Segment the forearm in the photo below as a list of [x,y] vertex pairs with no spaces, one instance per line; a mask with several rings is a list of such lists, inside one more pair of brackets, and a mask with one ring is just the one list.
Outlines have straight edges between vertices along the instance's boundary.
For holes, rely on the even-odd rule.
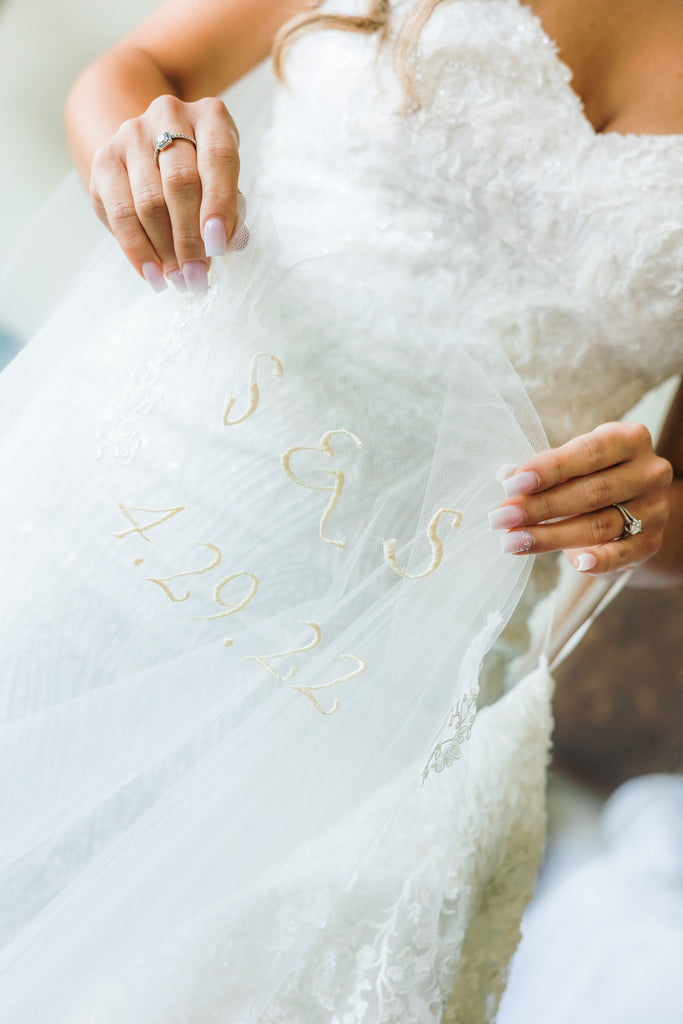
[[87,188],[94,153],[111,138],[125,120],[140,115],[157,96],[168,94],[180,95],[178,88],[145,51],[129,46],[122,45],[105,53],[86,68],[75,82],[68,96],[65,111],[66,127],[73,159],[81,177]]

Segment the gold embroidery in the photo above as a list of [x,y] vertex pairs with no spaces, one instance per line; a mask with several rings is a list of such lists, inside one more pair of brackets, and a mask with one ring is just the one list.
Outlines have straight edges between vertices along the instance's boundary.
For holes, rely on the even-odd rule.
[[280,675],[269,663],[269,661],[307,652],[312,650],[320,644],[322,636],[321,626],[313,621],[299,620],[301,624],[306,625],[312,628],[315,634],[313,640],[307,645],[280,653],[260,656],[246,656],[244,660],[253,660],[259,664],[278,680],[282,681],[286,681],[292,678],[296,673],[296,667],[291,667],[286,675]]
[[[150,538],[146,536],[144,532],[167,521],[185,509],[185,505],[168,509],[152,509],[129,506],[127,506],[119,502],[117,506],[132,525],[131,529],[113,534],[117,538],[122,538],[134,533],[139,533],[144,540],[149,541]],[[132,512],[147,512],[155,515],[161,513],[166,513],[160,518],[148,523],[139,526],[134,517],[130,513]]]
[[345,429],[338,429],[326,432],[321,439],[319,446],[295,446],[285,451],[281,457],[281,463],[284,471],[289,478],[299,485],[312,490],[325,491],[331,491],[332,495],[320,521],[320,538],[327,543],[344,549],[346,545],[344,539],[330,539],[325,534],[325,528],[335,507],[338,502],[342,492],[345,478],[342,470],[319,469],[333,478],[334,482],[331,486],[315,485],[303,480],[295,474],[291,468],[291,459],[294,453],[301,451],[318,451],[330,456],[336,454],[329,440],[337,434],[345,435],[351,438],[359,449],[364,444],[357,435]]
[[141,558],[137,558],[133,560],[133,565],[138,566],[143,563],[144,560]]
[[310,701],[315,709],[324,715],[328,716],[336,712],[340,705],[340,700],[336,698],[331,708],[326,710],[319,702],[314,695],[314,692],[326,689],[354,678],[366,671],[367,663],[360,657],[353,655],[339,655],[339,657],[356,662],[357,668],[353,671],[328,683],[305,686],[300,686],[290,685],[290,689],[298,691],[307,697]]
[[166,584],[173,580],[194,575],[202,575],[214,569],[220,564],[222,556],[220,550],[214,545],[210,543],[197,542],[198,546],[202,546],[207,548],[214,553],[214,558],[211,563],[199,569],[180,572],[164,578],[153,578],[147,577],[146,579],[158,585],[164,591],[171,601],[176,602],[182,602],[188,600],[192,592],[188,590],[186,594],[182,597],[175,597]]
[[[226,577],[216,585],[214,592],[214,600],[218,605],[228,610],[207,616],[191,616],[192,619],[200,621],[211,621],[227,617],[238,612],[247,606],[257,593],[259,582],[257,577],[250,572],[240,571]],[[247,594],[240,602],[233,604],[226,602],[222,599],[221,592],[227,584],[243,575],[251,580],[250,588]],[[229,647],[234,643],[231,638],[223,641],[224,646]]]
[[273,365],[272,378],[281,378],[284,374],[282,363],[276,356],[261,352],[254,356],[251,363],[248,380],[249,402],[247,409],[241,416],[229,421],[229,415],[237,399],[237,395],[229,394],[223,418],[223,425],[228,426],[240,424],[250,417],[255,411],[259,404],[260,396],[258,381],[258,360],[265,358],[270,359]]
[[432,561],[426,570],[418,574],[410,574],[399,567],[396,561],[396,539],[390,539],[383,542],[384,557],[396,572],[408,579],[422,579],[434,572],[440,566],[443,556],[443,545],[437,530],[440,518],[446,514],[452,514],[454,518],[452,525],[453,530],[458,529],[462,523],[463,516],[462,511],[442,508],[431,519],[426,532],[432,548]]

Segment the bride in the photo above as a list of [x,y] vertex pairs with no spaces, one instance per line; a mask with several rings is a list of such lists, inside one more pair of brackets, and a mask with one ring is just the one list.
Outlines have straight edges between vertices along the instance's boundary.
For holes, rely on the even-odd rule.
[[[678,213],[683,109],[677,74],[683,20],[666,4],[599,0],[587,20],[580,0],[327,0],[318,8],[297,0],[166,0],[149,19],[82,73],[69,98],[66,120],[74,158],[114,245],[0,378],[0,471],[4,480],[1,752],[2,1024],[199,1024],[257,1022],[360,1024],[493,1021],[543,848],[543,785],[551,728],[547,634],[560,551],[584,578],[680,578],[683,492],[679,399],[657,455],[645,427],[619,420],[644,392],[682,369],[683,241]],[[279,78],[254,190],[244,199],[239,190],[239,127],[217,95],[272,53]],[[524,656],[539,635],[541,655]]]

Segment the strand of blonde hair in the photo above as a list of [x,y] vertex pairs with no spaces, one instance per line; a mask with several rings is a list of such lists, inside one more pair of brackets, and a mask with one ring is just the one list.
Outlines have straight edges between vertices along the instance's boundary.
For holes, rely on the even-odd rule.
[[[365,15],[348,15],[323,13],[314,11],[296,16],[284,25],[275,39],[273,49],[273,61],[276,74],[281,81],[285,78],[284,61],[287,51],[296,39],[312,31],[327,29],[365,34],[380,33],[380,47],[388,36],[391,23],[391,9],[390,0],[371,0]],[[394,42],[394,62],[397,75],[404,89],[408,108],[417,109],[420,105],[415,75],[418,45],[421,34],[433,11],[444,0],[417,0],[400,26]]]

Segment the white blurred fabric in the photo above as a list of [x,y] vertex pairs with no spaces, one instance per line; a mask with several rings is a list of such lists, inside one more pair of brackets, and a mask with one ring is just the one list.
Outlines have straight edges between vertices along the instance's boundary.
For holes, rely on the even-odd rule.
[[584,863],[567,871],[562,868],[562,842],[544,870],[544,888],[524,918],[522,941],[513,961],[510,980],[498,1017],[498,1024],[569,1024],[578,1020],[590,1024],[640,1024],[649,1019],[661,1024],[678,1024],[683,1018],[683,991],[679,970],[683,959],[683,776],[641,777],[622,786],[608,801],[602,814],[600,848],[584,857]]

